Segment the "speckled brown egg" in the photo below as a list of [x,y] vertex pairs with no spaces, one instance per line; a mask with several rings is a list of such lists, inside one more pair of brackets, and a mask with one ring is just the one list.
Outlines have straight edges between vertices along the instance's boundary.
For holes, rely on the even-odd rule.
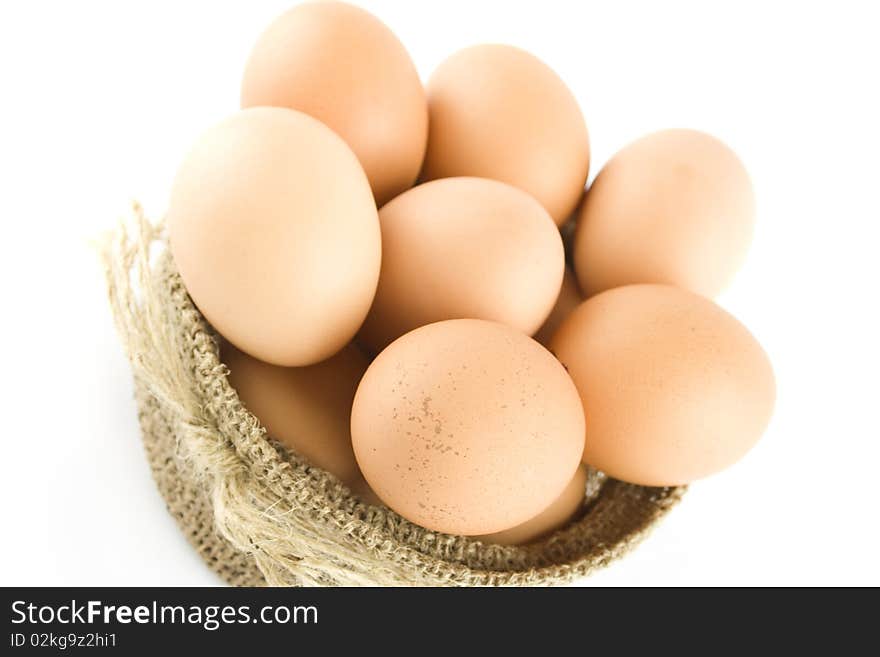
[[407,331],[432,322],[458,318],[486,319],[507,324],[531,336],[548,315],[559,292],[564,270],[564,252],[559,232],[543,207],[532,197],[521,190],[497,181],[478,178],[446,178],[417,186],[392,200],[379,211],[383,249],[380,279],[373,304],[358,338],[376,352]]
[[328,1],[300,3],[277,18],[259,38],[248,60],[242,82],[241,107],[268,105],[292,108],[314,116],[339,134],[355,152],[367,174],[377,202],[380,206],[413,184],[419,172],[425,150],[428,130],[428,113],[425,92],[415,67],[404,47],[387,26],[365,10],[345,3]]
[[190,296],[209,322],[236,347],[264,361],[286,366],[304,366],[329,358],[351,340],[365,318],[375,292],[381,260],[381,237],[377,212],[367,179],[353,152],[335,133],[315,119],[294,110],[264,107],[242,110],[207,131],[196,143],[179,168],[172,188],[167,216],[172,254]]
[[491,534],[530,520],[556,500],[571,481],[583,450],[584,417],[577,391],[562,366],[545,348],[516,330],[494,322],[464,319],[433,323],[405,334],[382,352],[369,367],[358,388],[352,409],[352,438],[356,458],[368,483],[385,504],[411,521],[436,531],[466,535]]
[[713,298],[727,285],[744,260],[751,241],[755,216],[755,199],[750,179],[742,163],[731,149],[713,136],[693,130],[663,130],[642,138],[625,147],[604,166],[588,191],[577,220],[573,257],[575,268],[582,290],[589,296],[610,288],[636,283],[672,284]]
[[565,526],[584,504],[587,479],[587,466],[581,465],[576,471],[571,481],[559,497],[548,507],[535,517],[513,528],[496,533],[478,537],[482,542],[502,545],[521,545],[533,542]]
[[572,377],[580,393],[586,417],[585,462],[615,478],[642,485],[663,486],[685,484],[718,471],[736,462],[758,441],[770,421],[775,399],[775,379],[767,355],[753,336],[739,321],[708,299],[688,291],[664,285],[632,285],[606,291],[587,300],[572,313],[552,338],[551,348]]
[[361,378],[368,365],[368,360],[355,346],[349,345],[332,357],[315,365],[297,368],[276,366],[259,361],[224,342],[221,352],[222,359],[229,369],[228,379],[246,408],[258,419],[269,435],[316,466],[334,475],[353,490],[368,498],[370,493],[357,465],[351,444],[350,423],[352,401]]
[[589,137],[583,115],[572,93],[552,69],[530,53],[508,45],[488,44],[466,48],[452,55],[438,67],[428,82],[429,136],[421,180],[458,176],[473,176],[496,179],[526,190],[542,203],[558,225],[562,224],[576,207],[587,179],[590,159]]

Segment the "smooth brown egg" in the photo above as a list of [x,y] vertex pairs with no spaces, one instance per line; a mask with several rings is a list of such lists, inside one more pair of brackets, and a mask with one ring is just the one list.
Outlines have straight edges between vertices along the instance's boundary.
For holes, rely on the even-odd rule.
[[586,466],[582,465],[577,469],[573,478],[560,496],[548,507],[538,515],[522,524],[507,530],[493,534],[478,537],[482,542],[503,545],[521,545],[533,542],[566,525],[584,504],[587,479],[587,471]]
[[403,45],[381,21],[362,9],[340,2],[310,2],[296,6],[277,18],[258,40],[246,65],[241,92],[241,107],[265,105],[287,107],[304,112],[322,121],[344,138],[359,158],[380,206],[412,185],[418,175],[426,147],[428,116],[425,92],[416,70]]
[[466,535],[480,535],[506,530],[533,518],[560,496],[577,468],[583,448],[584,419],[578,393],[562,366],[547,350],[515,329],[484,320],[462,319],[434,323],[409,332],[380,353],[367,370],[356,393],[352,413],[352,438],[356,458],[368,483],[385,504],[409,520],[435,531]]
[[761,346],[741,323],[706,297],[666,285],[632,285],[606,291],[587,300],[574,311],[556,333],[550,346],[578,387],[586,417],[585,462],[615,478],[642,485],[662,486],[685,484],[714,473],[736,462],[758,441],[770,421],[775,400],[775,383],[771,364]]
[[570,314],[584,299],[574,273],[566,266],[561,288],[555,304],[549,315],[539,330],[533,335],[534,339],[544,346],[549,347],[551,339],[558,328]]
[[369,365],[366,358],[354,345],[349,345],[329,359],[317,364],[299,368],[275,366],[258,360],[224,342],[221,353],[222,359],[229,369],[228,379],[246,408],[258,419],[269,435],[316,466],[332,474],[356,492],[362,493],[368,489],[357,465],[351,444],[350,423],[352,401],[361,378]]
[[290,109],[254,108],[238,112],[205,133],[187,155],[175,178],[167,214],[171,251],[189,294],[209,322],[234,345],[261,360],[285,366],[303,366],[328,358],[349,342],[360,326],[374,297],[381,260],[381,238],[377,213],[367,179],[354,154],[336,134],[315,119]]
[[537,330],[549,313],[560,290],[565,265],[561,236],[544,208],[530,195],[512,186],[492,180],[473,178],[449,178],[422,184],[397,197],[379,211],[383,245],[381,272],[375,300],[358,338],[377,352],[405,332],[435,321],[459,318],[487,319],[507,324],[529,335]]
[[421,180],[458,176],[474,176],[496,179],[526,190],[542,203],[558,225],[562,224],[576,207],[587,179],[590,157],[589,137],[583,115],[573,95],[552,69],[531,54],[514,47],[503,45],[479,45],[459,51],[443,62],[433,74],[427,86],[430,119],[428,145]]
[[740,160],[727,146],[712,136],[693,130],[664,130],[644,137],[627,146],[611,159],[600,172],[587,194],[578,219],[574,249],[575,268],[582,290],[589,296],[606,289],[634,283],[659,283],[675,285],[713,298],[727,285],[744,260],[751,241],[755,216],[755,202],[751,182]]

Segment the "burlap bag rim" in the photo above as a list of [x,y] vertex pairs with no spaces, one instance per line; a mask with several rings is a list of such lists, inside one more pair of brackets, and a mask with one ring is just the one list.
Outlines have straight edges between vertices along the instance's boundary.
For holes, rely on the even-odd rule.
[[161,228],[150,224],[136,206],[133,232],[123,226],[108,238],[102,250],[112,311],[133,367],[144,444],[157,485],[173,516],[210,567],[231,584],[310,585],[544,585],[564,583],[603,567],[635,546],[681,497],[685,488],[649,488],[607,479],[593,493],[578,518],[567,527],[532,545],[508,547],[484,544],[476,540],[428,531],[384,508],[367,506],[333,476],[313,466],[268,438],[257,420],[242,404],[226,379],[227,368],[220,362],[217,338],[188,296],[167,249],[155,250],[165,243]]

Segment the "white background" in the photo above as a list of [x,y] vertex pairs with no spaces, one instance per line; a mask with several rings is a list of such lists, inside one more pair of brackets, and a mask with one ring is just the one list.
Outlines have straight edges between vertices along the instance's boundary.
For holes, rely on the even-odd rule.
[[[775,419],[760,445],[733,469],[693,486],[683,503],[634,554],[588,581],[601,585],[880,584],[878,521],[880,450],[880,293],[880,117],[877,22],[871,3],[552,2],[408,1],[362,2],[400,35],[425,79],[444,57],[467,44],[504,41],[529,49],[556,69],[581,101],[594,145],[592,175],[620,146],[651,129],[688,126],[713,132],[736,149],[753,175],[759,203],[759,228],[746,266],[720,302],[748,325],[768,350],[777,371],[779,395]],[[261,30],[288,2],[48,2],[0,2],[0,209],[2,440],[0,584],[191,585],[219,584],[179,533],[153,486],[139,442],[129,371],[113,329],[91,240],[126,214],[131,199],[139,198],[153,217],[162,214],[171,178],[185,149],[203,129],[237,108],[239,78],[250,46]]]

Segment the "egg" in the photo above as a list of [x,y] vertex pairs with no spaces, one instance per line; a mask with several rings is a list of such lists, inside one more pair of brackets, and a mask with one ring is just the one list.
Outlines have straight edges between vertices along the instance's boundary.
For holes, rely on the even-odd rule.
[[352,402],[358,385],[369,363],[366,358],[354,345],[349,345],[332,357],[320,363],[305,367],[281,367],[262,362],[224,342],[220,356],[229,370],[228,379],[243,404],[260,422],[270,436],[314,465],[332,474],[354,491],[363,494],[368,488],[357,465],[351,443],[350,424]]
[[560,234],[544,208],[530,195],[507,184],[480,178],[448,178],[419,185],[391,201],[379,211],[383,246],[381,272],[375,300],[358,338],[377,351],[408,331],[431,322],[459,318],[487,319],[507,324],[529,335],[537,330],[548,315],[559,292],[564,270],[564,254]]
[[351,426],[354,453],[367,482],[384,503],[404,517],[433,531],[464,535],[482,535],[506,530],[533,518],[557,499],[572,479],[583,451],[584,416],[577,390],[559,362],[545,348],[513,328],[485,320],[463,319],[433,323],[405,334],[380,353],[365,373],[354,398]]
[[760,438],[771,418],[775,397],[775,381],[770,361],[758,342],[739,321],[704,296],[670,286],[645,284],[615,288],[588,299],[569,316],[552,339],[551,348],[572,377],[581,397],[586,417],[585,462],[615,478],[641,485],[664,486],[685,484],[719,471],[739,460]]
[[404,47],[386,25],[364,10],[341,2],[310,2],[296,6],[277,18],[259,38],[246,64],[241,91],[241,106],[280,106],[298,110],[317,118],[342,136],[358,157],[369,179],[377,204],[383,204],[412,185],[418,175],[426,147],[428,114],[425,92],[415,67]]
[[562,323],[568,316],[584,299],[579,287],[575,276],[570,268],[566,267],[561,288],[555,304],[541,328],[534,334],[533,338],[545,347],[550,345],[551,338]]
[[518,187],[531,194],[542,203],[558,225],[562,225],[578,203],[587,179],[590,157],[588,132],[582,113],[573,95],[552,69],[531,54],[511,46],[493,44],[474,46],[457,52],[439,66],[428,82],[429,131],[428,144],[421,180],[458,176],[475,176],[495,179]]
[[238,112],[206,132],[196,143],[179,168],[172,188],[167,215],[171,252],[190,296],[209,322],[236,347],[264,361],[285,366],[306,366],[330,357],[350,341],[364,320],[375,293],[381,261],[381,237],[377,212],[365,174],[350,148],[333,132],[318,121],[300,112],[278,108],[254,108]]
[[565,526],[584,504],[587,479],[587,469],[582,464],[576,471],[574,476],[562,493],[552,504],[536,516],[522,524],[507,530],[493,534],[478,537],[482,542],[503,545],[520,545],[533,542]]
[[742,163],[726,145],[710,135],[692,130],[664,130],[639,139],[616,154],[600,172],[587,194],[578,217],[574,248],[575,269],[582,289],[589,296],[606,289],[634,283],[658,283],[674,285],[711,297],[717,295],[729,282],[744,260],[752,238],[755,215],[755,200],[750,179]]

